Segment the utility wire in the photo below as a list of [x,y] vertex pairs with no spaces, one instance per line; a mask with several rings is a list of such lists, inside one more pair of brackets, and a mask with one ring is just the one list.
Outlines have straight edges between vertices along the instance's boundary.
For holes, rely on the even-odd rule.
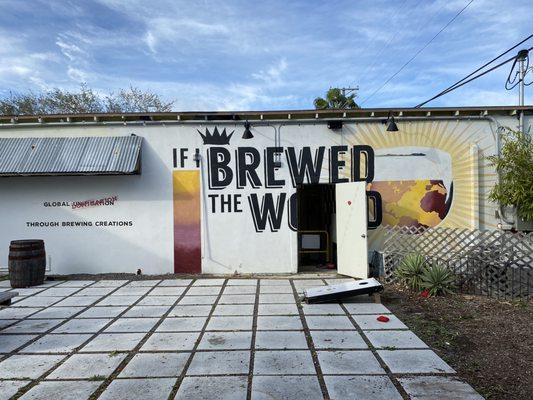
[[[396,37],[400,30],[400,28],[396,28],[385,45],[381,49],[378,54],[374,57],[374,61],[371,65],[367,65],[361,74],[359,81],[363,81],[365,76],[367,75],[367,71],[370,72],[377,62],[378,62],[379,58],[383,52],[390,44],[395,37]],[[404,0],[396,11],[391,18],[392,21],[397,17],[407,2],[407,0]],[[350,99],[347,96],[346,100],[337,108],[344,109],[348,104]],[[415,8],[424,0],[420,0],[415,6]],[[366,46],[366,50],[368,50],[370,46]],[[370,43],[373,41],[371,39]]]
[[[359,81],[360,82],[364,81],[364,79],[367,75],[367,71],[370,72],[376,64],[384,50],[388,48],[392,41],[396,38],[402,27],[399,27],[393,31],[389,39],[382,47],[378,53],[374,58],[373,62],[364,69],[360,76]],[[400,6],[397,11],[391,19],[394,20],[395,18],[403,8],[407,1],[408,0],[404,0]],[[423,0],[421,0],[412,8],[416,8]]]
[[419,50],[406,62],[392,75],[376,90],[369,96],[361,102],[361,105],[367,101],[380,91],[384,87],[405,68],[409,64],[426,48],[450,25],[472,4],[474,0],[470,0],[468,4],[465,6],[449,21]]
[[[366,66],[361,75],[358,79],[359,82],[363,82],[366,77],[371,73],[376,65],[379,61],[380,57],[385,50],[388,49],[393,40],[397,38],[402,29],[402,26],[396,28],[385,45],[383,45],[377,55],[374,56],[374,61],[370,64]],[[404,0],[390,19],[393,20],[398,16],[400,12],[404,7],[408,0]],[[409,17],[413,13],[424,0],[420,0],[411,8],[411,10],[406,12],[404,16]],[[445,6],[444,2],[435,14],[431,21],[439,15],[441,11]],[[343,109],[345,108],[349,101],[348,97],[338,108]],[[365,52],[369,51],[369,46],[366,46]]]
[[[372,72],[373,68],[379,61],[380,57],[384,50],[388,49],[390,44],[394,39],[398,38],[398,34],[400,33],[401,28],[397,28],[391,36],[387,43],[383,46],[378,54],[374,56],[374,60],[371,65],[366,67],[364,71],[363,71],[358,81],[362,83],[367,75]],[[406,13],[405,17],[410,17],[413,11],[417,9],[418,7],[424,0],[420,0],[412,7],[411,11]],[[427,22],[427,26],[440,14],[441,10],[446,6],[444,2],[441,7],[436,12],[431,20]],[[406,3],[402,3],[402,7]]]
[[414,108],[419,108],[424,105],[433,100],[453,90],[455,90],[456,86],[472,76],[503,56],[522,44],[532,38],[533,38],[533,34],[532,34],[504,52],[499,55],[483,65],[471,73],[447,88],[440,92],[436,95],[429,99],[415,106]]
[[[498,68],[516,59],[516,56],[514,56],[510,58],[491,68],[465,81],[464,81],[458,85],[455,86],[449,90],[442,94],[434,97],[435,98],[439,97],[465,85],[470,82],[477,79]],[[533,47],[532,47],[528,49],[528,51],[533,49]],[[418,106],[414,107],[417,108]],[[421,103],[424,104],[426,103]]]

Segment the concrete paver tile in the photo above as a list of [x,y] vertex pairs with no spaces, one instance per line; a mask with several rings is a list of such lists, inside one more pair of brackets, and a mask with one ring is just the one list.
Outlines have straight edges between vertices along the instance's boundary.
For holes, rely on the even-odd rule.
[[175,379],[176,378],[141,378],[139,379],[117,379],[112,382],[99,398],[99,400],[136,400],[159,399],[166,399],[171,392]]
[[240,400],[245,399],[247,394],[248,378],[245,376],[230,376],[220,377],[185,377],[178,390],[175,400],[211,400],[217,398],[227,400]]
[[318,380],[316,376],[254,376],[252,383],[252,399],[257,400],[287,399],[296,400],[320,400],[324,399]]
[[128,363],[118,376],[118,378],[127,378],[160,377],[179,377],[190,355],[189,353],[138,353]]
[[454,373],[455,371],[431,350],[378,350],[379,355],[390,369],[392,373],[398,374],[419,373]]
[[36,379],[61,361],[66,356],[62,355],[20,355],[16,354],[0,362],[0,379]]
[[305,318],[308,326],[310,330],[320,329],[335,330],[339,330],[343,329],[348,330],[354,330],[356,329],[350,320],[347,316],[321,316],[312,315]]
[[314,375],[316,372],[310,350],[268,350],[266,351],[257,351],[255,354],[254,368],[253,375],[280,375],[291,374]]
[[252,331],[241,331],[239,332],[206,332],[203,337],[198,347],[199,350],[247,350],[251,348],[252,335]]
[[303,326],[299,316],[257,316],[257,330],[302,330]]
[[201,332],[154,332],[148,339],[145,344],[141,347],[140,351],[188,351],[192,350]]
[[85,311],[77,316],[76,318],[115,318],[128,308],[125,306],[103,306],[101,307],[95,306],[89,308]]
[[0,335],[0,353],[9,353],[14,350],[22,346],[37,337],[37,335]]
[[316,349],[364,349],[369,348],[361,336],[357,331],[333,331],[311,331],[311,335]]
[[376,314],[372,315],[352,315],[353,318],[362,330],[390,330],[407,329],[407,326],[402,322],[395,316],[391,314],[386,316],[390,319],[388,322],[381,322],[377,320],[380,314]]
[[309,349],[305,335],[302,331],[257,331],[256,335],[255,344],[256,349]]
[[92,336],[89,334],[78,334],[74,335],[70,334],[48,334],[19,351],[19,353],[70,353],[80,346]]
[[187,371],[187,375],[204,375],[237,374],[248,374],[249,371],[250,351],[229,351],[225,352],[221,351],[208,351],[206,352],[198,352],[194,355],[191,363]]
[[6,380],[4,381],[0,381],[0,400],[6,400],[10,399],[17,393],[19,389],[29,384],[32,381],[14,380],[10,381]]
[[418,377],[409,377],[399,378],[400,383],[413,400],[483,400],[483,397],[478,394],[471,386],[453,377],[435,376],[420,376]]
[[296,304],[270,304],[260,303],[258,309],[258,315],[300,315]]
[[170,317],[189,317],[208,316],[212,309],[212,305],[177,305],[173,307],[169,314]]
[[111,319],[80,319],[76,318],[68,321],[53,331],[53,333],[96,333],[111,321]]
[[97,354],[74,354],[48,376],[46,379],[96,379],[98,376],[103,378],[109,376],[118,366],[126,356],[125,354],[118,354],[111,356],[106,353],[101,353]]
[[173,317],[171,318],[165,318],[155,331],[160,332],[169,332],[192,331],[201,331],[208,317],[181,317],[179,318]]
[[97,381],[80,381],[42,381],[36,386],[32,388],[19,399],[26,400],[87,400],[93,392],[97,389],[101,382]]
[[384,400],[401,400],[402,397],[388,376],[324,376],[329,395],[333,399],[361,399]]
[[51,319],[47,320],[23,320],[13,325],[2,330],[2,333],[43,333],[62,323],[65,319]]
[[386,374],[371,351],[363,350],[350,350],[328,351],[322,350],[317,352],[320,364],[323,374],[333,375],[338,374]]
[[428,346],[411,331],[404,331],[385,330],[383,331],[365,331],[365,336],[369,339],[373,346],[377,348],[392,347],[400,349],[411,348],[427,348]]
[[80,352],[104,352],[127,351],[133,350],[146,334],[144,333],[100,333],[80,350]]
[[103,331],[107,333],[116,332],[149,332],[156,324],[159,320],[159,318],[120,318],[115,321],[108,327]]
[[253,318],[252,316],[212,316],[207,326],[206,331],[223,331],[246,330],[252,330]]

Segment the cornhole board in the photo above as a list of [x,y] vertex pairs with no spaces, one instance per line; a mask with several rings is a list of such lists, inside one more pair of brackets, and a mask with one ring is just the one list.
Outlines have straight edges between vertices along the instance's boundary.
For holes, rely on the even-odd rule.
[[371,295],[383,291],[383,287],[380,282],[373,278],[360,280],[333,285],[323,286],[304,290],[304,300],[308,303],[314,303],[333,302],[359,295]]
[[18,294],[18,292],[0,292],[0,306],[9,306],[11,303],[11,299],[17,296]]

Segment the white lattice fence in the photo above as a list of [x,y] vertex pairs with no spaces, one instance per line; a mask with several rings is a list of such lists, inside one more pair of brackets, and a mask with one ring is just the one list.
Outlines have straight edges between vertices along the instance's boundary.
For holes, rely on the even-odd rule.
[[500,231],[486,231],[444,228],[425,229],[403,227],[399,228],[391,228],[386,231],[382,255],[382,262],[385,281],[390,283],[395,281],[394,271],[408,253],[417,253],[422,255],[431,263],[444,264],[455,272],[457,279],[458,289],[466,292],[484,294],[499,297],[512,298],[523,297],[528,298],[533,297],[533,234],[515,233]]

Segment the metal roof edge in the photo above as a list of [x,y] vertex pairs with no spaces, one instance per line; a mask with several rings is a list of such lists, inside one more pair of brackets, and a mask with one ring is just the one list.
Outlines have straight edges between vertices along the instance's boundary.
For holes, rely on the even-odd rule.
[[45,125],[49,123],[63,123],[67,125],[73,123],[92,125],[110,122],[114,123],[141,122],[187,121],[192,122],[236,121],[320,119],[337,118],[384,118],[391,112],[397,115],[418,117],[451,116],[478,116],[483,115],[506,116],[516,116],[521,111],[528,115],[533,115],[533,105],[525,106],[480,106],[458,107],[386,108],[336,109],[318,110],[314,109],[302,110],[233,111],[196,111],[176,112],[116,113],[62,114],[0,116],[0,126],[7,126],[21,124],[40,124]]

